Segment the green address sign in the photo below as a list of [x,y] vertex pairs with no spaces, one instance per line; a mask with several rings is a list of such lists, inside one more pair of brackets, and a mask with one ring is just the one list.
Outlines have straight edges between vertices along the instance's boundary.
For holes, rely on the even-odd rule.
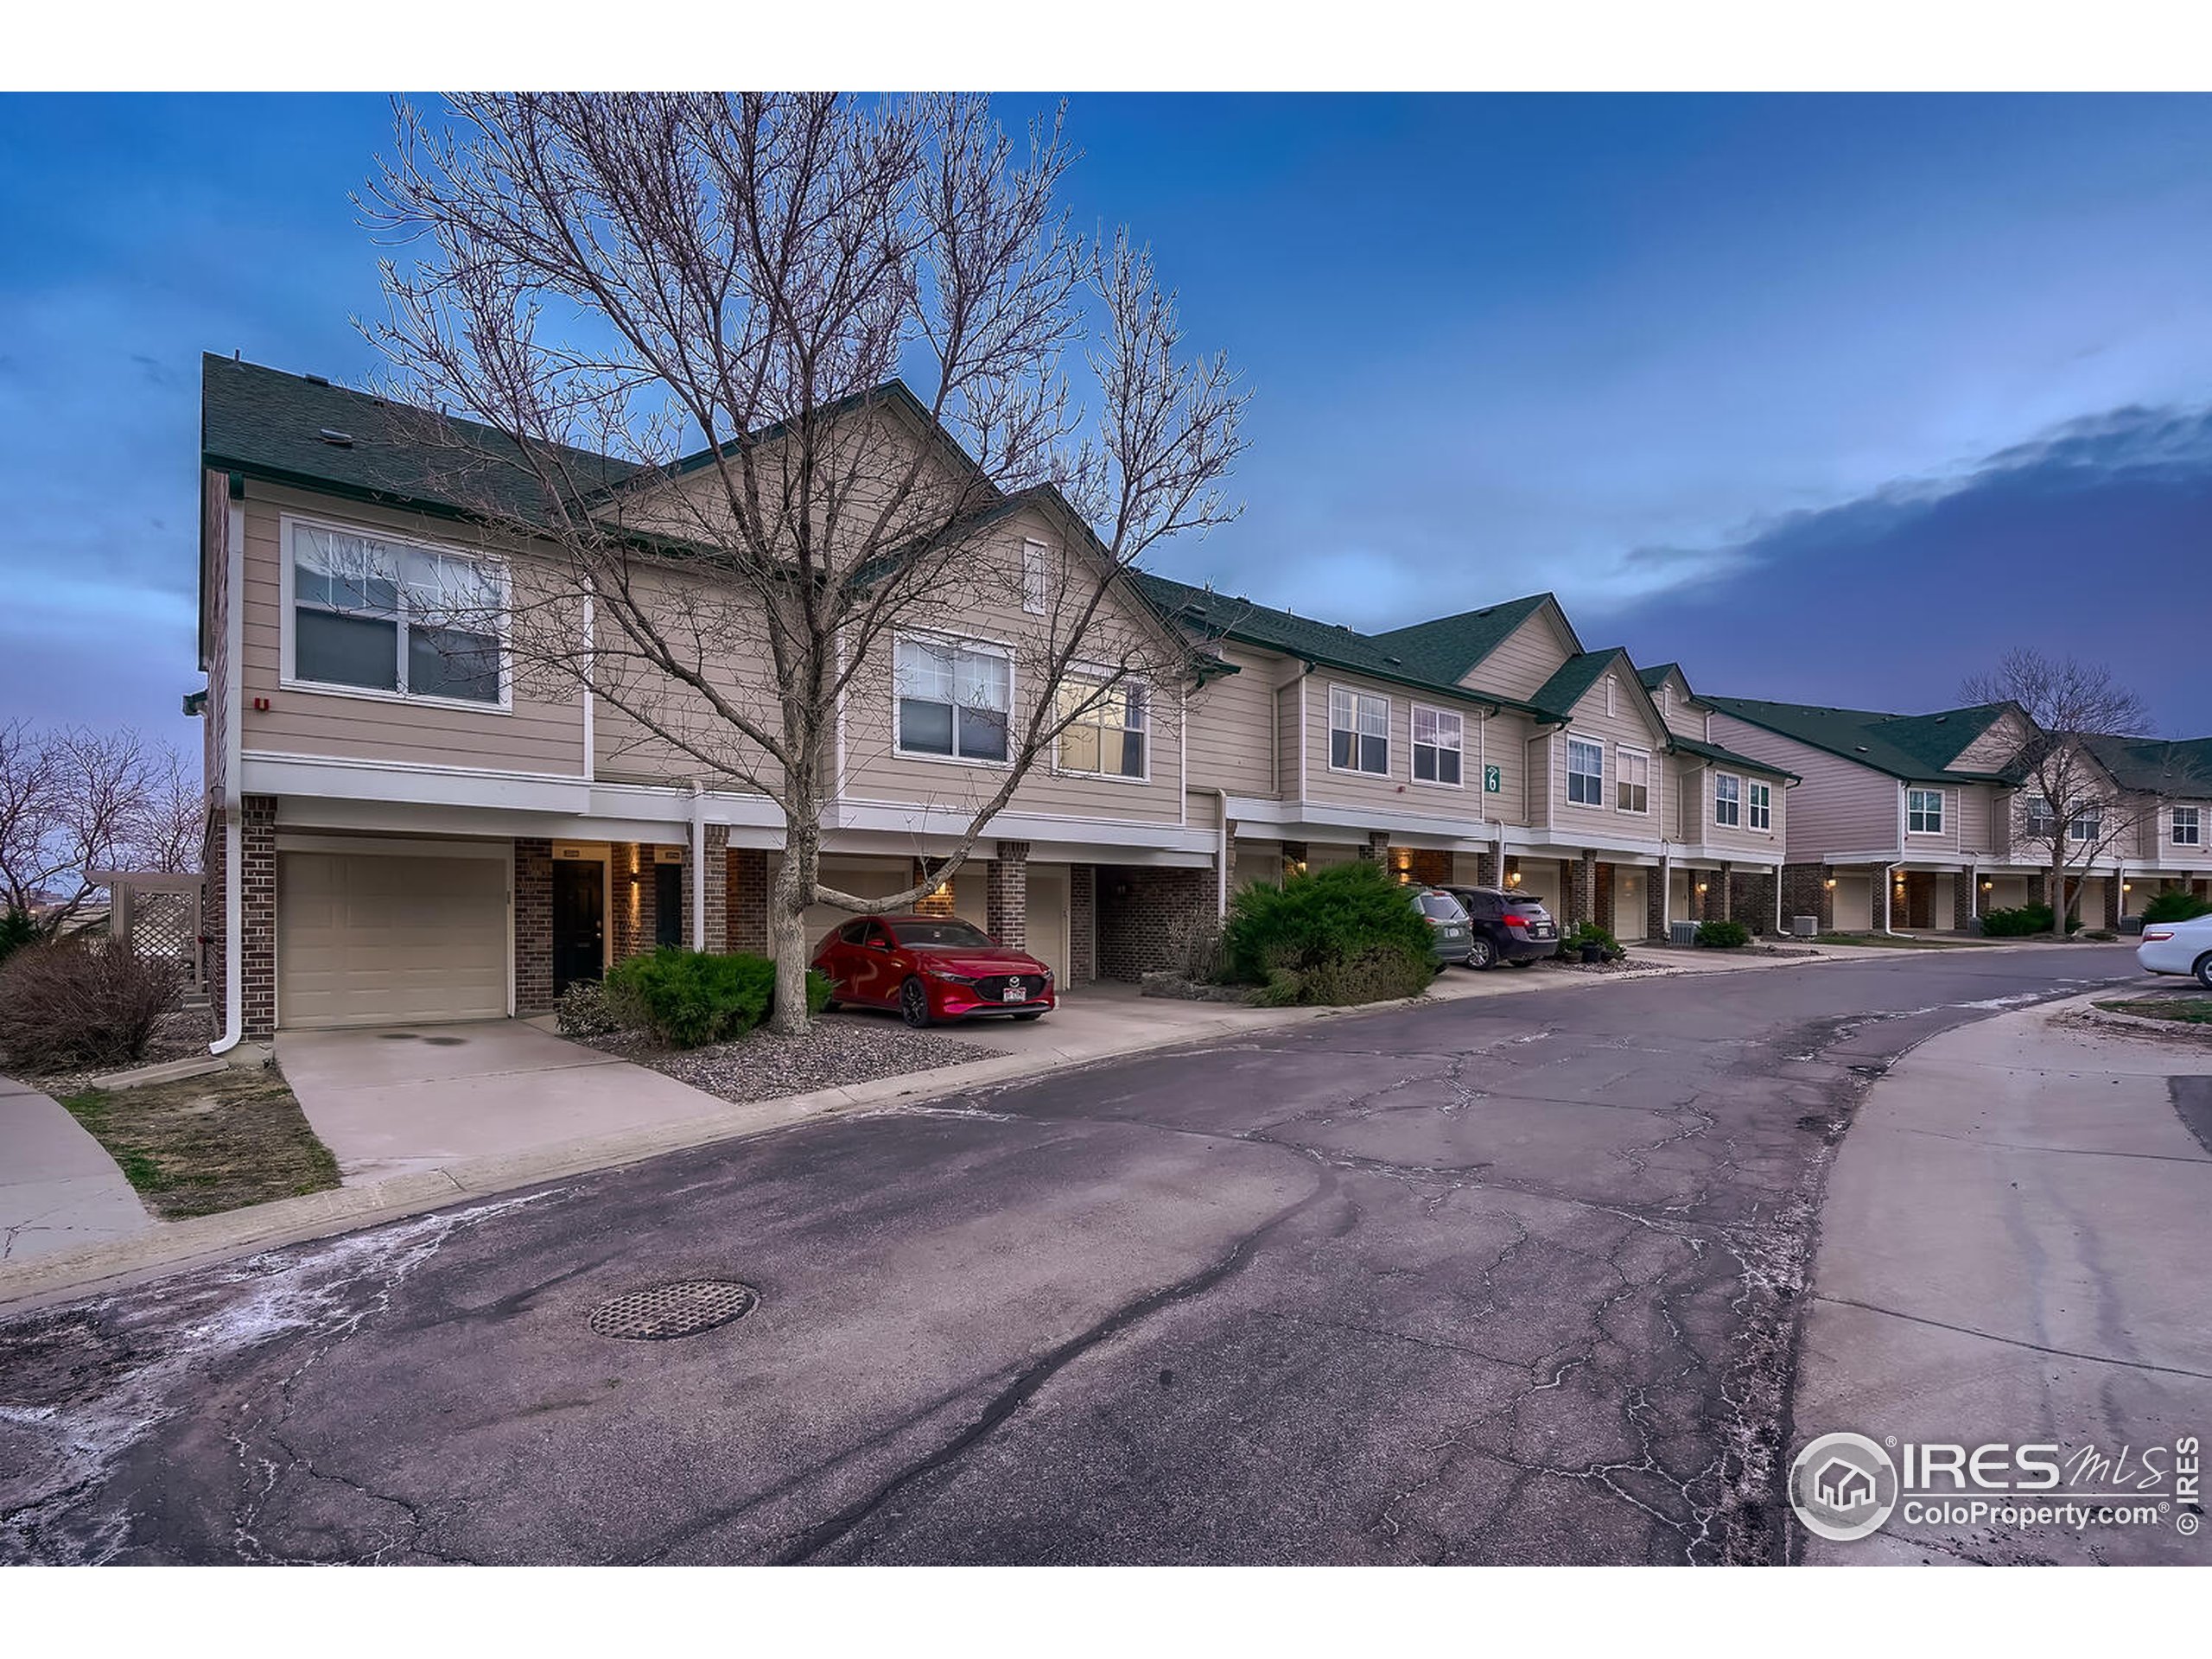
[[1486,765],[1484,768],[1484,789],[1485,792],[1502,792],[1502,775],[1499,766]]

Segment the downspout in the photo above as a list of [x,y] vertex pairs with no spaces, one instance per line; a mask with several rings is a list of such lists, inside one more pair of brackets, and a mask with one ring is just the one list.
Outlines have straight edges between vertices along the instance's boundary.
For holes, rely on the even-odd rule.
[[705,791],[702,783],[695,779],[691,784],[690,831],[692,874],[690,899],[691,949],[703,952],[705,946],[705,926],[706,914],[704,873],[706,852]]
[[1225,918],[1229,898],[1227,871],[1230,839],[1230,824],[1227,807],[1228,797],[1224,788],[1209,785],[1206,791],[1216,798],[1217,810],[1217,914]]
[[224,920],[225,936],[224,1027],[221,1034],[208,1046],[211,1055],[225,1055],[238,1046],[243,1035],[242,711],[242,627],[245,545],[241,481],[234,477],[226,486],[224,520],[225,574],[224,694],[224,780],[223,800],[225,861]]
[[1885,915],[1884,935],[1890,938],[1904,937],[1897,934],[1893,927],[1894,908],[1891,899],[1891,872],[1895,868],[1894,863],[1880,865],[1878,878]]

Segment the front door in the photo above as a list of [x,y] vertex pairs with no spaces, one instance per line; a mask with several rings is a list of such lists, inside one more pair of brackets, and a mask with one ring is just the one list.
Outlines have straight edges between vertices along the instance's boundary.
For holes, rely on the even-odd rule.
[[604,865],[595,861],[557,861],[554,865],[553,911],[553,988],[556,996],[575,982],[601,979],[604,966]]

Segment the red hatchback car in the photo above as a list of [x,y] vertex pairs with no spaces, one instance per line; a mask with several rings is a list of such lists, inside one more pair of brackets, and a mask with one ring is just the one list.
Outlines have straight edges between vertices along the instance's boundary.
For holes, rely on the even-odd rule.
[[811,962],[832,983],[831,1008],[842,1004],[895,1008],[912,1027],[996,1014],[1030,1021],[1057,1007],[1051,969],[1021,950],[1000,944],[969,922],[952,918],[909,915],[855,918],[823,938]]

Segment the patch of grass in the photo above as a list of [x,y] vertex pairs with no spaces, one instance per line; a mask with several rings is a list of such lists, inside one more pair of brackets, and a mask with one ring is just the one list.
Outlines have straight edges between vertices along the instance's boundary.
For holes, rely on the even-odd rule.
[[314,1134],[279,1071],[270,1065],[124,1090],[86,1089],[60,1101],[108,1151],[153,1214],[165,1220],[206,1215],[336,1187],[340,1182],[335,1159]]
[[2095,1002],[2094,1006],[2102,1010],[2189,1024],[2212,1026],[2212,997],[2200,997],[2154,995],[2138,998]]
[[1936,950],[1980,947],[1993,944],[1995,941],[1965,936],[1925,936],[1912,938],[1895,937],[1881,934],[1853,932],[1832,932],[1816,935],[1815,943],[1912,950]]

